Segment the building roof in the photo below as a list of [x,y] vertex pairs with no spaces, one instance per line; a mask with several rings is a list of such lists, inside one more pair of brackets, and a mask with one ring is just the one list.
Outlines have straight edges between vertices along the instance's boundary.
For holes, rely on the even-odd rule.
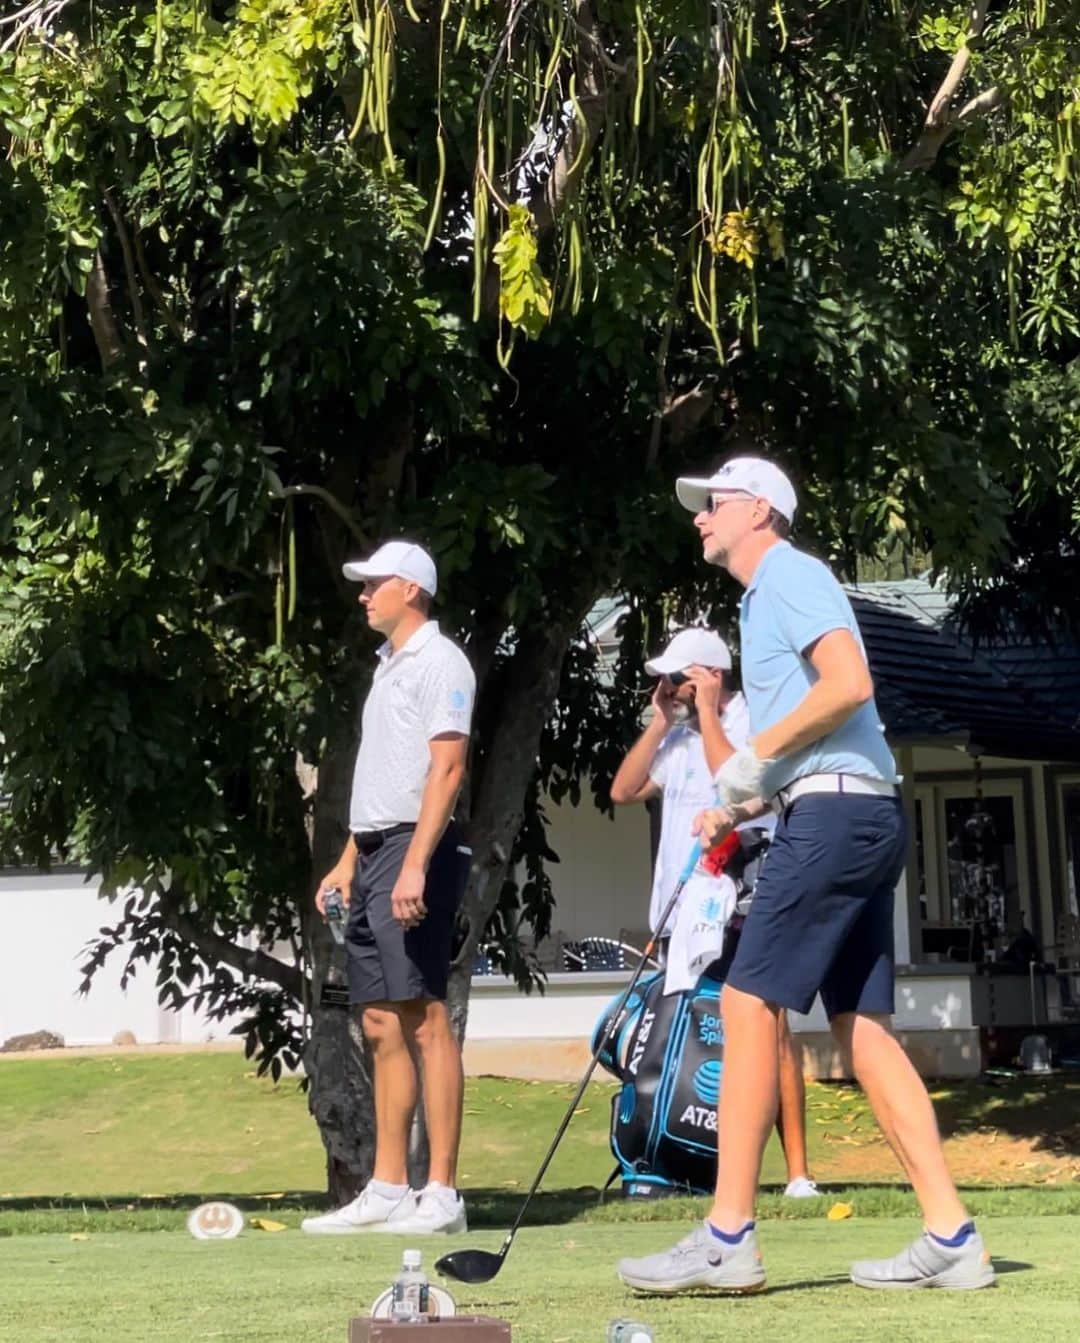
[[851,585],[846,588],[862,633],[875,682],[877,702],[890,740],[895,744],[939,744],[981,748],[986,753],[1029,759],[1080,761],[1080,649],[1068,641],[1055,645],[1024,640],[985,641],[976,646],[958,630],[948,593],[925,578]]

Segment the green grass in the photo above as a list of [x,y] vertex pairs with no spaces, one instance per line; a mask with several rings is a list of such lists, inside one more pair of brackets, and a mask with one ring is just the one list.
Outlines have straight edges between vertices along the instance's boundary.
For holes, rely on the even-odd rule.
[[[0,1237],[23,1233],[179,1229],[190,1206],[211,1196],[223,1196],[296,1226],[304,1212],[321,1204],[325,1169],[321,1143],[295,1079],[272,1085],[234,1052],[187,1052],[0,1061]],[[1067,1077],[989,1086],[965,1082],[935,1091],[945,1130],[974,1146],[1016,1135],[1047,1146],[1047,1159],[1005,1173],[1013,1185],[1003,1188],[1000,1170],[965,1197],[978,1214],[1051,1215],[1080,1214],[1080,1180],[1047,1191],[1025,1187],[1044,1176],[1052,1155],[1068,1180],[1070,1160],[1080,1148],[1080,1081]],[[467,1193],[474,1227],[507,1225],[574,1090],[568,1085],[479,1078],[468,1081],[460,1182]],[[812,1170],[833,1197],[855,1203],[859,1217],[911,1215],[912,1197],[899,1186],[891,1159],[877,1140],[864,1101],[853,1088],[819,1084],[808,1089],[808,1130]],[[629,1207],[617,1198],[600,1204],[598,1192],[613,1168],[606,1135],[612,1083],[591,1087],[550,1169],[533,1211],[539,1223],[647,1221],[672,1216],[664,1204]],[[763,1217],[820,1218],[821,1204],[794,1204],[766,1192],[760,1205]],[[783,1161],[774,1141],[765,1157],[764,1182],[775,1187],[783,1181]]]
[[[454,1287],[459,1309],[495,1315],[512,1321],[514,1343],[602,1343],[607,1320],[623,1315],[651,1323],[661,1343],[730,1338],[742,1343],[782,1339],[812,1339],[817,1343],[933,1343],[954,1337],[969,1343],[996,1343],[1015,1328],[1044,1343],[1074,1339],[1076,1302],[1080,1285],[1073,1220],[1002,1217],[983,1225],[1001,1275],[997,1290],[970,1294],[920,1293],[900,1295],[860,1291],[845,1280],[852,1258],[891,1253],[918,1230],[914,1220],[771,1222],[762,1234],[770,1290],[757,1297],[731,1300],[698,1295],[680,1299],[636,1298],[622,1288],[611,1271],[618,1257],[662,1248],[685,1230],[687,1224],[553,1226],[524,1230],[499,1277],[483,1287]],[[314,1240],[292,1230],[276,1235],[247,1230],[233,1243],[199,1243],[178,1232],[151,1236],[95,1235],[77,1243],[64,1236],[17,1237],[0,1242],[0,1280],[3,1284],[0,1339],[7,1343],[180,1343],[216,1339],[232,1343],[346,1343],[348,1317],[363,1312],[394,1275],[402,1245],[379,1237]],[[497,1247],[498,1237],[490,1231],[470,1237],[469,1243]]]
[[[378,1237],[309,1239],[297,1230],[304,1211],[322,1203],[323,1150],[296,1083],[260,1080],[238,1055],[221,1052],[0,1061],[0,1343],[184,1343],[207,1339],[345,1343],[348,1317],[362,1313],[397,1270],[402,1244]],[[487,1287],[454,1288],[461,1308],[509,1318],[516,1343],[602,1341],[608,1319],[626,1314],[653,1324],[659,1340],[810,1338],[878,1343],[997,1340],[1018,1323],[1041,1343],[1071,1340],[1080,1279],[1075,1246],[1080,1183],[1069,1178],[1080,1149],[1076,1080],[1055,1079],[941,1087],[936,1094],[945,1130],[977,1156],[1022,1138],[1035,1156],[1002,1185],[998,1156],[994,1180],[964,1192],[1002,1269],[999,1289],[970,1296],[872,1294],[850,1287],[845,1276],[851,1258],[894,1252],[917,1228],[914,1205],[873,1136],[863,1100],[849,1087],[811,1086],[808,1113],[812,1168],[830,1190],[822,1201],[791,1202],[767,1191],[758,1206],[771,1290],[753,1300],[632,1298],[611,1271],[616,1258],[666,1246],[706,1210],[702,1199],[628,1205],[617,1197],[600,1203],[598,1189],[611,1169],[606,1135],[612,1086],[600,1083],[588,1093],[504,1271]],[[497,1247],[570,1096],[571,1086],[483,1079],[468,1082],[462,1172],[473,1233],[465,1243]],[[218,1194],[286,1224],[278,1235],[248,1227],[235,1243],[196,1243],[181,1229],[190,1206]],[[850,1220],[830,1223],[823,1214],[839,1198],[855,1207]],[[772,1148],[764,1177],[776,1186],[784,1167]],[[1032,1187],[1052,1165],[1063,1188]]]

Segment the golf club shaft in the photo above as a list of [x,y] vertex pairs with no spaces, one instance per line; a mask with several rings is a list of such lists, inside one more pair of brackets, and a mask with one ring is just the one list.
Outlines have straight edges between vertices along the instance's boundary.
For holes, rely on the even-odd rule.
[[502,1254],[507,1251],[530,1203],[582,1098],[602,1052],[617,1029],[627,1002],[656,946],[686,884],[693,872],[702,853],[702,845],[697,843],[688,859],[657,925],[658,931],[651,936],[626,987],[609,1019],[608,1025],[596,1047],[581,1081],[503,1245]]

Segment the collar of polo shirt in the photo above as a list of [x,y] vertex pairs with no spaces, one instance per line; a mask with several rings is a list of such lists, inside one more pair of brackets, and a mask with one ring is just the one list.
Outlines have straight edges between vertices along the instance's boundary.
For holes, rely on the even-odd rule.
[[390,640],[386,640],[377,650],[377,654],[384,662],[394,656],[416,653],[439,633],[439,623],[435,620],[428,620],[415,631],[401,648],[395,654]]
[[771,558],[783,550],[792,548],[790,542],[783,540],[779,540],[767,549],[759,561],[745,589],[744,596],[749,596],[756,588],[764,575]]

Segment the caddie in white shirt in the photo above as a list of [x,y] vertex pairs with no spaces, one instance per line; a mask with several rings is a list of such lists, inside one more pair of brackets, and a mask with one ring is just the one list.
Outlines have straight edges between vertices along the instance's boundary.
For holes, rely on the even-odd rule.
[[[652,698],[653,716],[614,777],[609,794],[616,806],[649,801],[653,797],[662,798],[661,825],[650,900],[650,929],[669,938],[679,915],[677,908],[664,930],[657,925],[695,842],[694,823],[703,811],[717,806],[713,775],[750,737],[750,716],[744,695],[734,687],[733,659],[726,643],[716,632],[702,628],[687,628],[675,634],[664,651],[644,664],[647,673],[658,678]],[[818,1192],[807,1171],[805,1120],[805,1089],[801,1065],[785,1013],[779,1013],[777,1027],[780,1068],[780,1103],[776,1122],[788,1170],[787,1197],[815,1197]],[[729,925],[722,960],[728,965],[738,944],[740,915]],[[770,810],[753,808],[754,817],[739,825],[771,830],[776,822]],[[724,837],[719,830],[712,838],[715,843]]]
[[[364,708],[350,807],[350,836],[338,864],[320,883],[315,902],[324,914],[326,892],[336,887],[349,907],[346,941],[350,997],[372,1050],[376,1137],[373,1177],[357,1198],[343,1208],[301,1223],[308,1233],[340,1234],[372,1231],[418,1235],[466,1230],[465,1206],[455,1187],[461,1124],[463,1080],[460,1050],[448,1017],[446,996],[455,918],[467,881],[471,854],[451,816],[464,778],[476,679],[465,654],[443,634],[428,613],[438,584],[435,563],[418,544],[394,540],[379,547],[369,559],[344,565],[345,577],[363,584],[359,598],[371,627],[385,636]],[[421,1069],[430,1153],[429,1180],[420,1192],[410,1189],[406,1167],[409,1133],[418,1095],[417,1058]]]

